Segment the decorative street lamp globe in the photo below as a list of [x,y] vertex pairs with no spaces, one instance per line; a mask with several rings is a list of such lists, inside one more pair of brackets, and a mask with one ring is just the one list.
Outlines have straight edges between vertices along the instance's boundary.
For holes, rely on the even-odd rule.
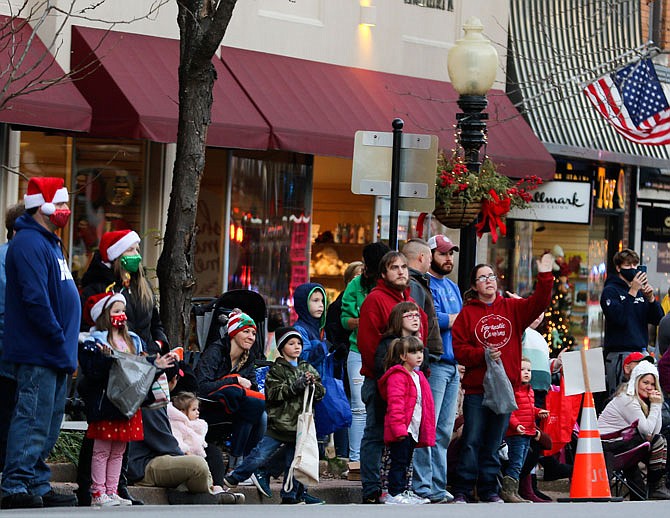
[[482,35],[484,27],[477,17],[470,17],[463,26],[465,34],[463,38],[456,41],[455,45],[449,50],[447,66],[451,84],[460,95],[472,95],[485,96],[495,81],[499,60],[497,52],[489,40]]
[[[447,68],[452,85],[459,94],[458,105],[462,112],[457,114],[457,122],[459,141],[464,151],[465,163],[469,171],[478,174],[481,166],[479,149],[486,143],[486,121],[489,115],[483,112],[487,105],[486,94],[494,83],[498,67],[498,54],[490,41],[483,36],[483,25],[477,17],[470,17],[463,26],[465,35],[449,50]],[[462,290],[468,290],[470,270],[476,265],[476,240],[474,222],[461,230],[459,259],[458,284]]]

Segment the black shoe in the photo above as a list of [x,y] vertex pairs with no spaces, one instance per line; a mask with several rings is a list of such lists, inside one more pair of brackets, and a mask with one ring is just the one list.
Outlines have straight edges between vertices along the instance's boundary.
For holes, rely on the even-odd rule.
[[43,508],[43,502],[42,497],[25,493],[17,493],[3,496],[0,506],[1,509],[13,509],[36,508]]
[[132,505],[144,505],[144,501],[134,498],[126,486],[119,486],[117,492],[117,493],[121,498],[132,501]]
[[73,507],[78,505],[77,497],[73,494],[62,494],[54,492],[54,490],[50,490],[49,492],[42,496],[43,507]]
[[281,501],[281,504],[290,505],[305,505],[305,502],[301,500],[294,498],[287,497],[283,497]]
[[381,490],[376,492],[369,495],[364,495],[362,499],[362,503],[365,504],[379,504],[383,503],[380,500],[381,494]]

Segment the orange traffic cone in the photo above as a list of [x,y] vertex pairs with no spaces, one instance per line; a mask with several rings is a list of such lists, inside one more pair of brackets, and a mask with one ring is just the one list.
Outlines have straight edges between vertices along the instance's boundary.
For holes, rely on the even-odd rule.
[[610,483],[606,467],[593,399],[591,392],[584,392],[584,398],[579,433],[571,483],[569,501],[585,501],[600,502],[622,500],[619,498],[611,498]]

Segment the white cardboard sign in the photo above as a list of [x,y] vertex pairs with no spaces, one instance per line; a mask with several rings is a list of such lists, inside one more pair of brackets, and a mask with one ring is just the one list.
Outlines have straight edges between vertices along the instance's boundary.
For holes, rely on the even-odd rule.
[[[586,391],[582,361],[582,350],[563,353],[561,357],[563,365],[563,370],[566,396],[583,393]],[[592,393],[601,392],[606,390],[605,379],[605,373],[602,348],[595,348],[584,351],[586,359],[587,371],[590,388]]]

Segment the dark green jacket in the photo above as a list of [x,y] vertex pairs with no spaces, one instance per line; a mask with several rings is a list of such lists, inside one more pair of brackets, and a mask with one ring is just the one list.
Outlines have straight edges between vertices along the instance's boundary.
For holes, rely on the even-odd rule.
[[296,430],[298,417],[302,411],[303,403],[303,392],[297,393],[291,388],[294,381],[304,373],[309,371],[315,376],[315,389],[314,402],[321,400],[325,394],[325,389],[321,383],[319,374],[311,365],[304,361],[300,361],[297,367],[293,366],[280,355],[268,371],[265,384],[266,410],[268,418],[268,425],[266,434],[279,441],[293,443],[296,438]]

